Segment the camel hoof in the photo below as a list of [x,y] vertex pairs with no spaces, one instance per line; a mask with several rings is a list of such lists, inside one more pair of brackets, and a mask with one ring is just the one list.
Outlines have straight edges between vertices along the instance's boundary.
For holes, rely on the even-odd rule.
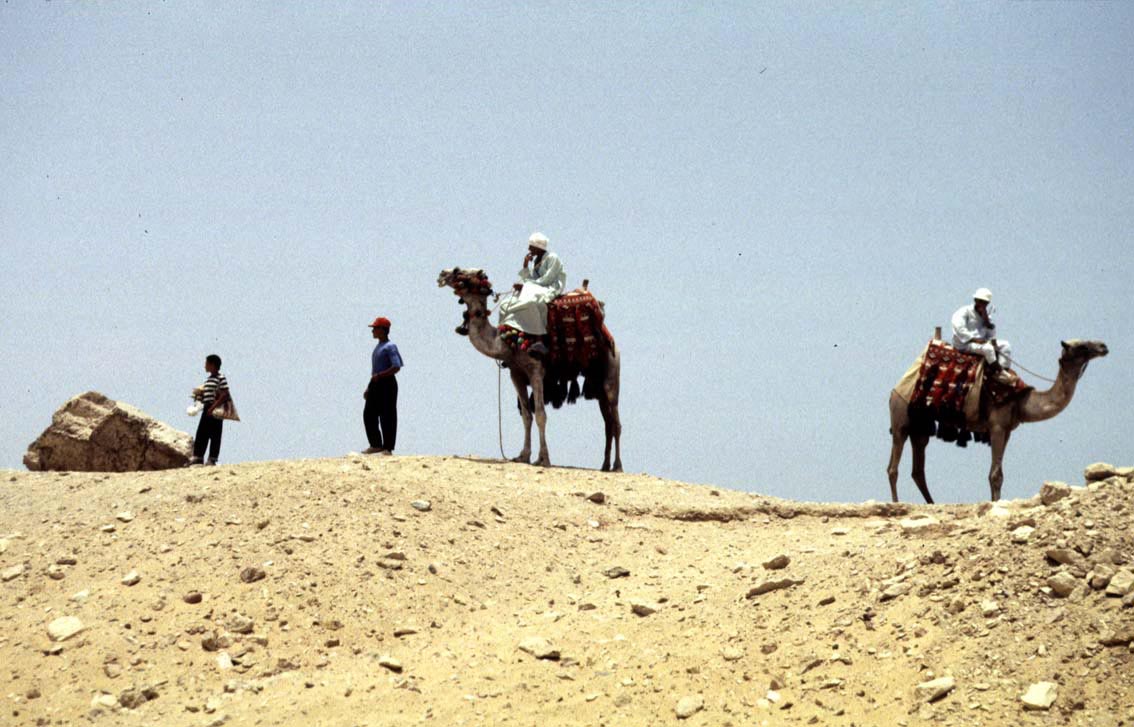
[[550,467],[551,465],[549,458],[540,458],[535,462],[535,466],[546,467]]
[[621,463],[616,463],[612,470],[611,471],[616,473],[620,473],[624,471],[623,470]]
[[512,462],[517,463],[530,464],[530,455],[526,456],[522,455],[518,455],[520,456],[515,457],[510,460]]

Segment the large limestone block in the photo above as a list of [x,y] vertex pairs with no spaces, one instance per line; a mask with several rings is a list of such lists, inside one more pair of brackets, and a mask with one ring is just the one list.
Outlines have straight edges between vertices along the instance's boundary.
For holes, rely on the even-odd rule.
[[51,425],[30,445],[23,461],[28,470],[62,470],[118,472],[165,469],[185,466],[191,454],[192,438],[188,434],[154,419],[135,407],[115,401],[97,392],[90,391],[75,397],[67,402],[54,414]]

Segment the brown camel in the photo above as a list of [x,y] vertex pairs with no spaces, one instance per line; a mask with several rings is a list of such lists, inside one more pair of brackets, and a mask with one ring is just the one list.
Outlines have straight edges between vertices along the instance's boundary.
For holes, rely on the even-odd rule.
[[[988,433],[991,448],[992,462],[989,477],[992,501],[999,501],[1003,479],[1002,461],[1005,449],[1012,432],[1019,424],[1043,421],[1054,417],[1063,411],[1072,399],[1078,382],[1091,360],[1108,354],[1107,345],[1098,341],[1071,340],[1062,342],[1062,352],[1059,362],[1059,373],[1052,387],[1045,391],[1030,391],[1021,397],[998,406],[990,405],[987,417],[968,426],[971,431]],[[933,504],[925,476],[925,451],[931,435],[911,433],[908,402],[895,390],[890,395],[890,409],[892,448],[888,471],[892,500],[898,502],[897,486],[898,468],[906,440],[910,438],[913,454],[912,478],[928,504]]]
[[[481,270],[453,268],[442,271],[438,278],[438,287],[452,287],[466,307],[467,334],[470,341],[479,352],[506,365],[517,393],[519,406],[524,427],[524,444],[520,454],[512,461],[528,463],[531,457],[531,429],[533,414],[539,429],[540,448],[536,465],[551,466],[546,437],[545,385],[554,380],[549,376],[565,376],[576,386],[574,377],[569,373],[550,371],[544,363],[521,351],[515,351],[503,341],[489,319],[488,297],[493,294],[487,278]],[[621,428],[618,408],[620,365],[620,354],[612,341],[600,354],[601,360],[584,372],[584,397],[597,399],[605,425],[605,450],[602,471],[621,472],[620,442]],[[612,442],[616,453],[611,467]]]

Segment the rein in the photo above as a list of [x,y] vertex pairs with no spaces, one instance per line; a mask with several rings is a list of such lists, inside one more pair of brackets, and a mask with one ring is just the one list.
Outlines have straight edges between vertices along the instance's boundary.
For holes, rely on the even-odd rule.
[[[1007,355],[1000,354],[1012,365],[1046,382],[1054,384],[1056,380],[1041,375],[1025,367]],[[1084,371],[1086,367],[1084,364]]]

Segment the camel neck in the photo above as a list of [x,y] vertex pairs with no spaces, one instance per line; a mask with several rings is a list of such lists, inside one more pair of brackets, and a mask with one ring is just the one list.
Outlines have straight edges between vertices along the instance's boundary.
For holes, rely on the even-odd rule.
[[1020,422],[1038,422],[1055,417],[1067,407],[1073,398],[1078,381],[1086,366],[1085,362],[1061,360],[1059,373],[1052,387],[1045,391],[1034,391],[1022,402]]

